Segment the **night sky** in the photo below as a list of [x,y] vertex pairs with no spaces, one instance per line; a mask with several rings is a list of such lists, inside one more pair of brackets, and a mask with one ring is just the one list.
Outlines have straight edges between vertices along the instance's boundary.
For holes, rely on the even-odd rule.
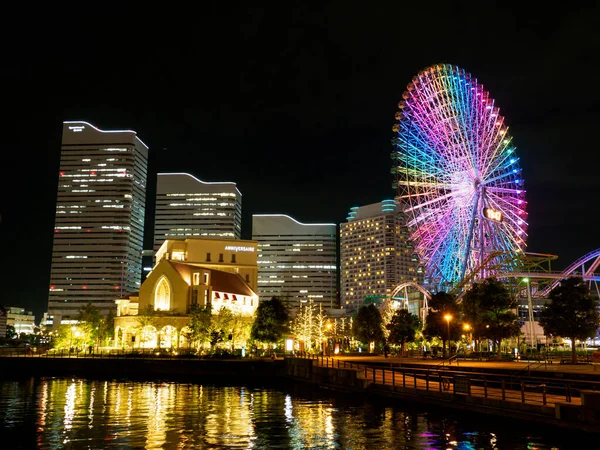
[[424,2],[422,8],[407,2],[331,2],[313,9],[294,2],[278,2],[263,8],[220,2],[202,2],[202,9],[172,8],[151,11],[98,4],[94,9],[78,6],[6,14],[2,32],[3,62],[0,74],[3,90],[4,125],[0,188],[1,304],[32,309],[38,318],[46,311],[62,127],[63,120],[84,120],[102,129],[133,129],[150,148],[145,248],[152,248],[154,193],[157,172],[188,172],[205,181],[235,181],[243,195],[243,238],[251,238],[251,214],[283,213],[305,222],[344,222],[349,208],[393,198],[390,152],[394,115],[405,87],[421,69],[442,62],[462,67],[485,86],[506,120],[523,169],[529,214],[528,251],[560,255],[554,266],[559,270],[587,252],[600,248],[598,228],[600,100],[600,12],[597,5],[579,9],[573,5],[556,9],[531,7],[487,6],[482,3]]

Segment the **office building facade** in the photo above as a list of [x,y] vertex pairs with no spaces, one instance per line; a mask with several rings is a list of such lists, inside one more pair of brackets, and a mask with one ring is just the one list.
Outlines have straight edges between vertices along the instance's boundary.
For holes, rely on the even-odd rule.
[[148,147],[142,142],[134,131],[104,131],[84,121],[63,122],[62,142],[55,221],[48,309],[48,316],[53,326],[74,322],[81,308],[89,303],[96,307],[105,315],[110,311],[115,311],[115,299],[127,293],[139,290],[141,279],[141,272],[148,157]]
[[395,200],[385,200],[378,203],[351,208],[346,222],[340,225],[340,263],[341,307],[354,312],[362,305],[371,301],[377,302],[390,297],[394,288],[401,282],[412,281],[422,284],[423,276],[417,257],[408,238],[409,233],[405,225],[404,215],[400,206]]
[[205,182],[187,173],[159,173],[157,177],[154,241],[155,253],[166,239],[205,238],[226,238],[241,239],[241,211],[242,196],[235,183],[231,182]]
[[337,226],[333,224],[308,224],[302,223],[286,215],[276,214],[262,214],[252,216],[252,239],[258,242],[258,289],[261,300],[268,300],[275,296],[295,309],[303,302],[313,301],[315,305],[321,304],[323,308],[337,308]]

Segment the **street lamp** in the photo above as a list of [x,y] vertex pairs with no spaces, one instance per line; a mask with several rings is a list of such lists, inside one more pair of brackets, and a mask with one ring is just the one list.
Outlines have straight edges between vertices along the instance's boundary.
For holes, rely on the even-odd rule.
[[[452,318],[452,315],[448,314],[444,315],[444,318],[447,322],[447,333],[448,347],[448,351],[450,348],[450,322]],[[451,351],[447,352],[450,353],[450,352]]]

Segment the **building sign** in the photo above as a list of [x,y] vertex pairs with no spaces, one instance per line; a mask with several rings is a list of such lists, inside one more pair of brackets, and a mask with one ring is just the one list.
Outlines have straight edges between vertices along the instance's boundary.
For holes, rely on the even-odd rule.
[[225,246],[225,250],[228,250],[238,252],[254,252],[255,250],[255,248],[254,247],[246,246],[239,246],[227,245],[229,246]]
[[500,222],[504,221],[503,220],[503,216],[501,211],[486,207],[486,208],[483,209],[484,218],[485,217],[490,220]]
[[69,129],[73,131],[74,132],[79,132],[83,131],[85,127],[83,126],[69,126]]

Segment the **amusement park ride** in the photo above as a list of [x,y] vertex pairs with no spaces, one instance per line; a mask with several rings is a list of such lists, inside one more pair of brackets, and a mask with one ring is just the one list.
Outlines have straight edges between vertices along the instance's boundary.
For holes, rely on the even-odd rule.
[[421,286],[414,282],[399,284],[392,293],[392,298],[408,299],[408,289],[423,293],[425,310],[431,293],[442,291],[455,293],[459,302],[471,283],[490,277],[502,278],[514,287],[516,295],[528,301],[529,321],[533,323],[532,298],[543,299],[565,278],[576,275],[589,282],[591,292],[600,297],[600,248],[588,253],[561,271],[553,271],[550,264],[559,256],[526,252],[527,218],[524,182],[517,154],[504,119],[494,101],[478,80],[462,69],[453,65],[441,64],[423,69],[408,85],[395,117],[391,173],[397,177],[393,185],[398,191],[398,201],[404,204],[411,241],[425,273],[425,284]]

